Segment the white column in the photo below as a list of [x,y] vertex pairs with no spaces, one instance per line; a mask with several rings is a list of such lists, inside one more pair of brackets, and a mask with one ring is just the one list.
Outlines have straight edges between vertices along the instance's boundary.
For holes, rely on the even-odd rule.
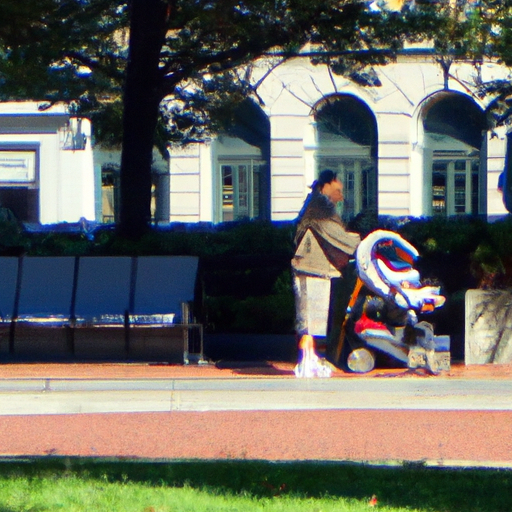
[[212,159],[212,145],[208,143],[200,144],[199,151],[199,180],[200,184],[199,197],[199,221],[204,222],[213,222],[213,212],[214,204],[213,197],[217,190],[217,187],[214,181],[217,174],[218,163]]

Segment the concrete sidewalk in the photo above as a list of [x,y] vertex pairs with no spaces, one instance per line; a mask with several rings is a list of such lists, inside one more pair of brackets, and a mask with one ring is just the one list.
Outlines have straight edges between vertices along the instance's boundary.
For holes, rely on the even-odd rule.
[[346,379],[287,380],[269,379],[186,379],[137,380],[25,379],[0,383],[0,416],[20,415],[156,412],[269,411],[314,410],[393,410],[512,411],[512,387],[508,381],[499,380],[437,379],[388,379],[384,381],[373,379],[350,380]]
[[0,368],[0,416],[16,415],[194,411],[349,410],[364,409],[512,411],[512,369],[508,366],[466,367],[459,365],[443,375],[431,376],[424,372],[401,369],[376,370],[364,375],[352,374],[336,371],[332,378],[316,379],[298,379],[294,376],[292,364],[263,362],[245,363],[231,363],[213,365],[88,364],[31,364],[5,365]]

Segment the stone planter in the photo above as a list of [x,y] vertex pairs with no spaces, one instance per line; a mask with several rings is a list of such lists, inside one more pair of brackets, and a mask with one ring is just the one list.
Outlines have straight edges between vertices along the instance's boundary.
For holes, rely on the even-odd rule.
[[465,298],[465,365],[490,363],[501,364],[512,363],[512,290],[467,290]]

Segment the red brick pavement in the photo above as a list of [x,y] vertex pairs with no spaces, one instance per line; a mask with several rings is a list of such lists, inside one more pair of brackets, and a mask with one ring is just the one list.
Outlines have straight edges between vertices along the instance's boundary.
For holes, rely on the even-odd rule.
[[0,455],[5,456],[41,456],[45,455],[158,459],[233,459],[300,460],[414,461],[425,460],[444,465],[458,464],[491,466],[512,464],[512,412],[494,411],[453,411],[353,410],[315,411],[184,412],[112,414],[91,414],[2,417],[0,425]]
[[[186,378],[223,378],[264,377],[295,378],[293,372],[294,364],[287,362],[219,362],[218,364],[200,365],[125,363],[35,363],[4,364],[0,365],[0,379],[51,378],[74,379],[163,379]],[[475,365],[453,364],[450,372],[445,372],[437,376],[431,376],[421,371],[413,371],[405,369],[376,369],[366,374],[358,374],[348,373],[338,370],[333,373],[333,378],[364,378],[381,377],[414,378],[427,377],[431,378],[512,379],[512,365]]]

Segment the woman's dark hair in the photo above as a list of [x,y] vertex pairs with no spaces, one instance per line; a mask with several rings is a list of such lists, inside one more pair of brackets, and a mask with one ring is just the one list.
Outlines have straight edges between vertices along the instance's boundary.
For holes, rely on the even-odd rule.
[[326,184],[336,180],[337,178],[337,173],[329,169],[324,169],[326,170],[321,171],[317,179],[313,183],[310,188],[314,190],[319,190]]

